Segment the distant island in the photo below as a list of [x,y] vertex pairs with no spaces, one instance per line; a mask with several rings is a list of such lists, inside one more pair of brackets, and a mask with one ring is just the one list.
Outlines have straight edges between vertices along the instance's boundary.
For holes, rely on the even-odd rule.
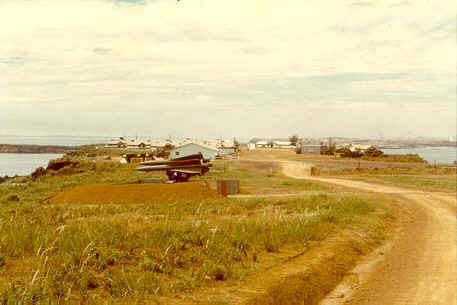
[[36,145],[20,144],[22,145],[14,144],[0,144],[0,153],[58,153],[66,153],[75,149],[75,147],[68,146],[50,145]]

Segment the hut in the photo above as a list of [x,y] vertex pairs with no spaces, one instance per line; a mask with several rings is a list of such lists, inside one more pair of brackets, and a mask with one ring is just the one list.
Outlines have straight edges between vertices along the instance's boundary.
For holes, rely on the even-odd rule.
[[132,149],[143,149],[150,148],[151,146],[151,144],[146,141],[136,140],[130,140],[127,145],[127,148]]
[[184,145],[183,145],[173,148],[170,152],[170,159],[178,158],[183,157],[190,155],[201,153],[205,159],[207,159],[214,160],[218,154],[218,149],[213,147],[201,144],[195,143],[189,143]]
[[322,152],[322,145],[316,144],[302,144],[299,149],[299,153],[308,154],[321,154]]
[[296,147],[296,145],[294,145],[289,141],[282,141],[276,140],[274,141],[273,142],[273,146],[274,148],[289,149],[295,149]]
[[255,147],[258,148],[262,148],[271,147],[270,143],[268,141],[264,140],[259,140],[261,141],[257,141],[255,144]]
[[104,147],[107,148],[125,148],[127,145],[127,141],[123,138],[121,137],[117,139],[112,139],[105,144]]

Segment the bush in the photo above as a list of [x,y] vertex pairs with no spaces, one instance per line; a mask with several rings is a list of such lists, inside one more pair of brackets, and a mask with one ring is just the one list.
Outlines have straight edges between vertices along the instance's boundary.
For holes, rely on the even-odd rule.
[[336,153],[339,153],[342,157],[349,158],[358,158],[362,156],[361,152],[357,150],[355,151],[351,151],[348,147],[344,147],[342,148],[338,148],[340,149],[336,150]]
[[7,201],[12,202],[19,202],[20,200],[20,198],[16,195],[10,195],[9,197],[8,195]]
[[47,174],[47,170],[42,167],[38,167],[31,175],[32,179],[35,180],[41,177],[46,175]]
[[374,147],[371,147],[365,151],[364,154],[365,156],[372,157],[380,157],[384,155],[384,153],[380,150]]

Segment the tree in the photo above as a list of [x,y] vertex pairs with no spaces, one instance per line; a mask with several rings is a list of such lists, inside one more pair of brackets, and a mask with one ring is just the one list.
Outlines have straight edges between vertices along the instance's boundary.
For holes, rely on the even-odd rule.
[[173,150],[171,149],[175,148],[175,146],[169,143],[167,143],[163,148],[163,150],[168,151]]
[[237,152],[240,151],[240,145],[238,141],[234,138],[234,141],[233,144],[236,152],[237,150]]
[[352,158],[352,151],[347,147],[343,147],[338,149],[335,151],[343,157],[346,158]]
[[353,152],[350,148],[346,147],[344,147],[337,149],[335,152],[341,155],[342,157],[347,158],[360,158],[362,155],[359,150],[354,150]]
[[366,155],[364,156],[375,157],[379,157],[383,155],[384,153],[380,150],[373,146],[372,146],[366,150],[364,154]]
[[289,141],[290,141],[292,145],[296,146],[299,140],[299,139],[298,135],[295,134],[289,137]]

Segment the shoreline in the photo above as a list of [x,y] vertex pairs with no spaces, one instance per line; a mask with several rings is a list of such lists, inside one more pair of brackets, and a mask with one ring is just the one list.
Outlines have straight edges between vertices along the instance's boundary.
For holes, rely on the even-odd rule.
[[65,155],[62,153],[0,153],[0,177],[7,177],[11,178],[16,177],[26,177],[31,175],[37,168],[42,167],[46,168],[50,161],[58,159]]
[[52,145],[46,145],[24,144],[0,144],[0,153],[23,154],[64,154],[76,150],[80,146],[74,146]]

